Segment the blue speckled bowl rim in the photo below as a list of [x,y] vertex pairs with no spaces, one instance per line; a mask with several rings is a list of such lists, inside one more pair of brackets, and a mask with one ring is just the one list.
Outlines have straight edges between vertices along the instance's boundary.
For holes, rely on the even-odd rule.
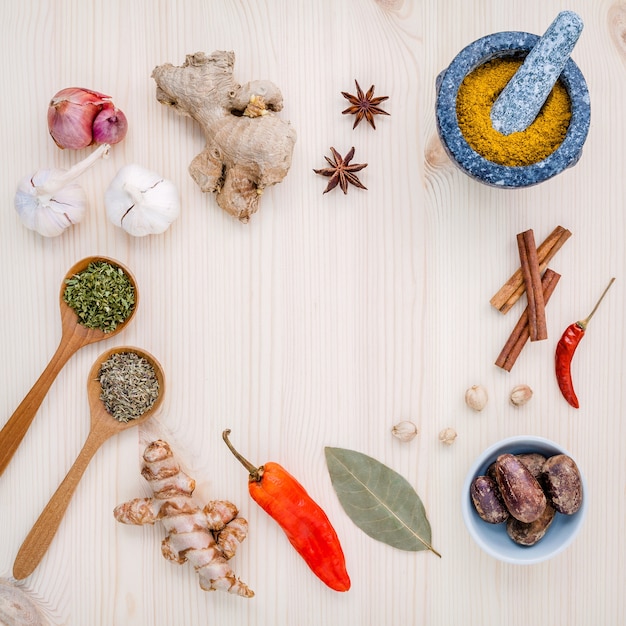
[[482,37],[463,49],[437,78],[436,85],[437,94],[436,113],[437,128],[445,149],[451,158],[472,177],[493,186],[515,188],[539,184],[578,162],[590,125],[590,99],[586,82],[580,70],[572,59],[568,59],[560,78],[570,96],[572,115],[566,136],[559,148],[542,161],[526,166],[502,166],[486,159],[470,147],[460,130],[456,113],[456,96],[461,83],[467,74],[490,59],[530,51],[539,39],[539,35],[518,31],[506,31]]

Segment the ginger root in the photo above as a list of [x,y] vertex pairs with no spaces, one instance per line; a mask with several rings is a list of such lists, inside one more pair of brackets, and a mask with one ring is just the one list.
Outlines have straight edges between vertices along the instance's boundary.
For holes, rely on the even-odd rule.
[[168,63],[156,67],[151,74],[157,85],[156,96],[158,101],[197,121],[204,131],[206,142],[204,150],[194,158],[188,170],[203,192],[215,192],[219,206],[245,224],[258,209],[260,196],[266,187],[281,182],[290,168],[296,133],[289,123],[274,114],[282,109],[283,102],[280,90],[271,81],[252,81],[242,86],[236,83],[233,76],[235,56],[233,52],[215,51],[209,56],[202,52],[188,55],[182,66],[174,66]]
[[241,517],[237,517],[238,511],[234,504],[224,501],[212,501],[202,508],[192,498],[196,482],[182,471],[173,456],[171,448],[165,441],[157,440],[148,445],[143,454],[144,464],[141,473],[150,484],[154,493],[153,498],[138,498],[119,505],[114,509],[114,518],[121,523],[139,525],[161,522],[168,533],[162,543],[162,553],[165,558],[179,564],[189,562],[197,571],[201,588],[207,591],[220,590],[250,598],[255,593],[235,576],[228,562],[247,535],[247,521]]

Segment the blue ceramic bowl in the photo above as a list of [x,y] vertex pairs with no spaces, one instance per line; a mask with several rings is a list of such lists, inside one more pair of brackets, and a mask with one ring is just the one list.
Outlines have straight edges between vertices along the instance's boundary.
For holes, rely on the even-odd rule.
[[472,465],[464,482],[461,502],[463,519],[472,538],[486,553],[503,562],[525,565],[538,563],[548,560],[566,549],[573,541],[582,526],[588,506],[588,493],[585,478],[581,471],[583,487],[583,503],[578,512],[572,515],[557,514],[544,537],[533,546],[521,546],[510,539],[506,531],[506,523],[498,524],[489,524],[478,516],[470,496],[470,485],[475,477],[486,473],[487,468],[501,454],[540,453],[547,457],[560,454],[572,455],[559,445],[547,439],[534,436],[517,436],[499,441],[484,451]]
[[453,161],[469,176],[488,185],[506,188],[519,188],[538,184],[558,174],[578,161],[590,127],[590,98],[585,80],[577,65],[569,58],[560,78],[568,93],[571,103],[571,120],[564,140],[557,150],[541,161],[527,166],[503,166],[488,160],[472,149],[465,139],[459,127],[456,112],[457,92],[464,78],[477,67],[495,58],[506,56],[525,56],[534,46],[540,37],[530,33],[512,31],[492,34],[477,40],[462,50],[453,60],[449,67],[436,78],[436,115],[437,129],[445,150]]

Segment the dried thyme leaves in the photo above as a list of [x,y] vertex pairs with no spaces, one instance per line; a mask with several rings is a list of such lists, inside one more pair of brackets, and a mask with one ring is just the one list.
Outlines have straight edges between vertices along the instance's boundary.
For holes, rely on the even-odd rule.
[[144,358],[134,352],[122,352],[111,355],[101,366],[99,372],[99,379],[102,389],[100,397],[108,412],[118,421],[126,422],[141,416],[152,407],[159,394],[159,383],[153,366]]
[[89,264],[86,269],[66,279],[66,286],[63,297],[64,301],[75,311],[81,324],[88,328],[95,328],[107,333],[114,331],[118,325],[127,320],[132,313],[135,305],[135,291],[131,280],[122,269],[105,261],[97,261]]

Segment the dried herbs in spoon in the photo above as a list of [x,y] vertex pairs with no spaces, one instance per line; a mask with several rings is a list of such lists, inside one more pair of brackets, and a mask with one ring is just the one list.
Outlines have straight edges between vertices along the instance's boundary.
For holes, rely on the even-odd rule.
[[134,309],[136,301],[135,289],[130,278],[121,268],[104,261],[96,261],[89,264],[86,269],[66,279],[66,287],[62,298],[76,313],[81,324],[88,328],[96,328],[106,333],[114,331],[118,325],[127,320],[131,315]]
[[99,379],[102,390],[100,397],[108,412],[118,421],[127,422],[140,416],[150,409],[158,397],[159,393],[159,385],[154,368],[147,360],[134,352],[119,352],[111,355],[101,366],[99,372]]

